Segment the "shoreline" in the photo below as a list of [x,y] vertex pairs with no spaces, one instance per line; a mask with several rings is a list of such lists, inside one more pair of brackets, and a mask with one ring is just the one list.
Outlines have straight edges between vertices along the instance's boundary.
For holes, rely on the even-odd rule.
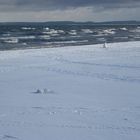
[[[15,48],[11,49],[0,49],[0,52],[9,51],[25,50],[38,49],[42,49],[57,48],[63,48],[68,47],[72,47],[76,46],[74,47],[81,46],[87,46],[100,45],[105,43],[94,43],[96,44],[83,44],[79,45],[77,44],[73,45],[69,45],[55,46],[44,46],[46,45],[42,46],[40,46],[32,47],[34,46],[28,47]],[[140,42],[139,40],[137,41],[127,41],[113,42],[108,42],[110,43],[106,42],[108,44],[122,43],[133,42]]]

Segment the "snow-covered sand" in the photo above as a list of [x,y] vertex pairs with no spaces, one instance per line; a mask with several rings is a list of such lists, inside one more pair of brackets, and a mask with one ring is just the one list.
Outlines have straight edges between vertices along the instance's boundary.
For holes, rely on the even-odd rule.
[[96,45],[71,47],[25,50],[3,51],[0,52],[0,140],[57,140],[140,140],[140,42],[129,42],[127,43],[120,43],[108,44],[108,48],[103,48],[103,45]]

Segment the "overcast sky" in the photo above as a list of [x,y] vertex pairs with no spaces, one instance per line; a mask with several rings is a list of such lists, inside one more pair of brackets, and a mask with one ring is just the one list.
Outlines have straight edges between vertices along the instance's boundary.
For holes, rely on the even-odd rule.
[[91,21],[105,21],[126,20],[139,20],[140,22],[140,0],[0,0],[0,21],[5,22],[10,21],[14,22],[15,21],[61,21]]

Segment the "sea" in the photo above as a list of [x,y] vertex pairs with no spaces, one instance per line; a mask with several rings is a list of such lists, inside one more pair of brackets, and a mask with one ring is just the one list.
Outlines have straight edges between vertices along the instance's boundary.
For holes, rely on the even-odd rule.
[[85,23],[61,22],[47,22],[45,23],[0,23],[0,51],[4,50],[21,49],[37,48],[56,47],[71,46],[84,45],[97,44],[101,44],[105,42],[108,43],[121,42],[136,41],[140,41],[140,25],[136,24],[103,24]]

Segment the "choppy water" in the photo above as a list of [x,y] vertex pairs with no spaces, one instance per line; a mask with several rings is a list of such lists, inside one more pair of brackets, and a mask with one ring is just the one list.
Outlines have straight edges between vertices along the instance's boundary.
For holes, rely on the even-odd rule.
[[57,23],[52,25],[47,23],[41,24],[35,24],[27,23],[21,24],[15,23],[17,24],[1,24],[0,27],[0,50],[13,49],[18,49],[36,47],[36,48],[41,47],[57,47],[75,45],[79,45],[96,44],[106,42],[116,42],[135,41],[140,41],[140,26],[138,25],[101,25],[83,24],[85,25],[77,24],[61,24],[57,25]]

